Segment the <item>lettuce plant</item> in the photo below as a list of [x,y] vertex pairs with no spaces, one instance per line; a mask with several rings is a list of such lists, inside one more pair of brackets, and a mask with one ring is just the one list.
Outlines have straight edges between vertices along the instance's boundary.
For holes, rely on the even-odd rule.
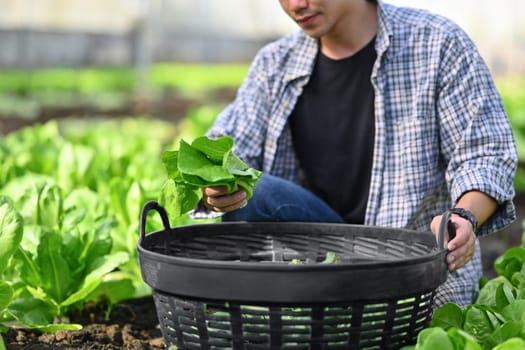
[[[14,296],[14,292],[11,284],[5,281],[4,272],[9,264],[12,257],[21,241],[23,233],[23,222],[21,217],[14,207],[14,206],[10,198],[4,196],[0,196],[0,240],[2,243],[0,247],[0,320],[4,319],[7,312],[7,308],[12,301]],[[3,343],[1,336],[0,339],[0,349],[2,349]],[[2,327],[0,327],[0,331],[2,331]]]
[[201,188],[209,186],[226,186],[232,192],[241,189],[246,191],[247,199],[251,198],[254,189],[262,173],[256,169],[251,168],[233,153],[234,141],[230,136],[224,136],[214,140],[204,136],[196,138],[190,145],[181,138],[179,150],[164,152],[162,159],[168,174],[168,179],[161,190],[159,202],[167,211],[171,217],[176,218],[194,209],[202,198]]
[[[11,292],[6,285],[0,285],[0,290],[11,299],[2,298],[5,310],[1,322],[5,324],[22,326],[45,331],[55,331],[59,329],[79,329],[80,325],[70,324],[64,317],[73,309],[82,307],[84,302],[91,300],[92,294],[114,270],[129,260],[129,255],[124,252],[111,253],[112,245],[111,234],[116,221],[96,205],[86,207],[86,194],[78,189],[65,196],[60,188],[50,180],[45,181],[27,177],[4,189],[11,195],[13,206],[7,206],[11,201],[4,200],[0,208],[12,208],[3,217],[2,239],[6,234],[6,240],[11,247],[12,265],[4,274],[7,280],[12,281]],[[14,239],[14,233],[20,230],[23,221],[23,237],[19,238],[19,232]],[[14,207],[20,209],[20,214],[15,214]]]
[[[462,309],[456,304],[446,304],[436,310],[433,316],[430,327],[419,333],[417,345],[404,349],[435,349],[468,350],[484,349],[510,350],[525,349],[525,242],[520,246],[509,248],[495,263],[495,268],[499,276],[490,280],[482,280],[482,287],[474,303]],[[436,344],[441,344],[438,348]]]

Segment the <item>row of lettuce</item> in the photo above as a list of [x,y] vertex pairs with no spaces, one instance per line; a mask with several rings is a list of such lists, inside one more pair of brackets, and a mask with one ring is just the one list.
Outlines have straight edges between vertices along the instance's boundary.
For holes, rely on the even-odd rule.
[[[33,120],[46,113],[75,111],[80,108],[93,110],[99,113],[112,113],[120,111],[129,111],[138,108],[146,102],[153,106],[163,103],[164,96],[175,92],[179,95],[190,97],[201,96],[211,91],[238,87],[249,67],[245,64],[220,64],[213,65],[170,63],[156,63],[143,72],[129,67],[92,67],[75,69],[71,68],[43,68],[31,70],[0,70],[0,118],[16,118],[26,120]],[[132,107],[138,102],[138,106]]]
[[[0,264],[0,334],[12,327],[23,327],[45,332],[79,329],[81,325],[69,323],[67,315],[76,309],[81,309],[87,301],[106,301],[110,313],[112,307],[123,300],[149,295],[151,291],[141,278],[136,246],[138,235],[138,218],[143,205],[149,200],[156,199],[166,177],[160,154],[177,143],[179,138],[192,139],[202,134],[222,106],[208,106],[193,111],[181,125],[147,118],[100,120],[63,119],[21,129],[0,139]],[[153,215],[148,221],[147,231],[150,232],[162,228],[159,218]],[[184,215],[172,225],[186,224],[191,219]],[[0,350],[3,343],[0,335]]]

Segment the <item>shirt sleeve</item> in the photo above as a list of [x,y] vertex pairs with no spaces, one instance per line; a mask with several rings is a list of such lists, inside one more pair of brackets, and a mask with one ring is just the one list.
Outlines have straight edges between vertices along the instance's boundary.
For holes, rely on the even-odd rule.
[[482,235],[499,230],[513,222],[516,216],[513,200],[515,193],[513,183],[517,165],[517,152],[510,123],[504,109],[503,104],[487,67],[474,45],[463,32],[458,31],[443,49],[438,90],[437,108],[440,118],[441,151],[448,165],[446,175],[453,205],[466,191],[478,190],[494,198],[498,204],[496,212],[478,230],[477,234]]

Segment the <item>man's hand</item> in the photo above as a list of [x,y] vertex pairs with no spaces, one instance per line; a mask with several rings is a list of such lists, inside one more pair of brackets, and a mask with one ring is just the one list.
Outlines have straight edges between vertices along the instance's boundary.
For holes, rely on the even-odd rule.
[[213,211],[220,212],[229,212],[241,208],[245,206],[247,202],[246,196],[246,192],[241,190],[230,193],[226,186],[215,186],[213,187],[206,187],[202,189],[203,194],[202,203],[209,209]]
[[[456,229],[456,235],[454,239],[450,240],[447,232],[446,240],[449,253],[446,258],[449,270],[452,271],[460,268],[470,261],[474,255],[475,249],[476,236],[473,230],[471,223],[467,220],[456,215],[452,214],[450,218]],[[435,216],[431,223],[431,231],[436,235],[438,234],[439,228],[443,215]]]

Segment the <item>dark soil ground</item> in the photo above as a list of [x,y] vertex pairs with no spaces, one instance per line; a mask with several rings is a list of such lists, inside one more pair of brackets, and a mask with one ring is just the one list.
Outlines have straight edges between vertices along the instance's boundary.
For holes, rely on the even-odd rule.
[[80,331],[61,331],[51,334],[39,334],[31,331],[11,329],[4,336],[4,341],[8,350],[51,350],[70,350],[74,349],[93,350],[150,350],[165,349],[158,323],[155,307],[151,298],[141,298],[124,302],[114,308],[109,319],[105,320],[106,305],[86,305],[84,310],[70,316],[70,322],[84,325]]

